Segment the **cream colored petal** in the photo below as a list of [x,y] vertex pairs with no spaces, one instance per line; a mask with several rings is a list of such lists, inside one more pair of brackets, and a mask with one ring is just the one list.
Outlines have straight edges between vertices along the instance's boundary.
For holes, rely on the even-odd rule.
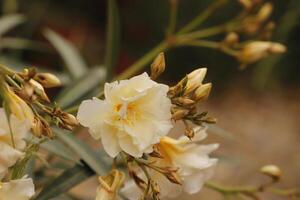
[[184,177],[184,181],[182,186],[185,192],[189,193],[190,194],[194,194],[198,192],[202,189],[203,185],[207,180],[211,178],[214,172],[214,166],[216,165],[213,165],[213,166],[204,170],[198,171],[199,172],[186,177]]
[[102,127],[104,129],[102,130],[101,131],[101,139],[102,145],[107,154],[112,157],[116,157],[119,153],[121,150],[118,140],[118,130],[108,124],[106,124],[104,123]]
[[143,150],[140,150],[134,143],[132,139],[129,135],[123,134],[125,135],[120,136],[119,138],[119,142],[121,149],[130,155],[134,157],[141,157],[143,154]]
[[86,100],[84,101],[80,104],[77,116],[79,122],[84,126],[89,128],[90,133],[94,139],[99,139],[101,134],[100,135],[102,121],[108,110],[109,109],[106,102],[101,100],[97,98],[93,98],[92,100]]
[[8,169],[10,167],[14,165],[17,161],[18,160],[23,156],[23,153],[20,151],[15,149],[9,145],[3,142],[0,142],[0,174],[4,174]]
[[136,200],[140,198],[143,194],[142,190],[137,186],[133,180],[128,180],[130,181],[125,182],[124,186],[120,191],[120,193],[126,197],[127,199],[132,200]]
[[22,150],[25,148],[26,144],[27,143],[23,140],[25,139],[29,136],[29,132],[31,128],[31,124],[29,120],[22,120],[22,121],[18,119],[14,116],[12,114],[10,121],[12,129],[12,131],[14,135],[14,142],[16,146],[17,149]]
[[4,200],[29,200],[34,194],[34,185],[32,179],[26,178],[28,179],[23,179],[13,180],[9,182],[3,183],[2,184],[0,190],[0,198],[2,198]]

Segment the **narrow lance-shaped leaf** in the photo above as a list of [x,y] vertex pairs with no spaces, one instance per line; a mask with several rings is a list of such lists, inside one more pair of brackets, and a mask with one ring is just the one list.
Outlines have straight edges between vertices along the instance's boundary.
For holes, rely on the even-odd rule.
[[0,18],[0,36],[4,35],[4,34],[12,29],[18,25],[25,21],[25,17],[23,15],[17,14],[13,14],[11,15],[7,15]]
[[59,53],[65,63],[65,65],[70,74],[73,78],[78,78],[85,74],[88,68],[87,64],[85,62],[79,52],[77,48],[70,42],[65,39],[55,32],[47,28],[44,32],[45,37],[47,38]]
[[66,192],[73,187],[90,177],[95,174],[89,167],[85,165],[83,166],[77,164],[71,168],[64,171],[60,176],[53,180],[50,184],[43,188],[43,189],[39,195],[34,199],[36,200],[48,200]]
[[107,69],[107,80],[111,79],[113,74],[114,68],[116,64],[117,59],[120,40],[120,22],[119,13],[116,1],[114,0],[107,0],[108,9],[107,18],[107,22],[106,43],[106,50],[105,61],[105,65]]
[[98,68],[91,69],[88,73],[78,80],[75,80],[74,83],[69,86],[61,92],[57,99],[57,101],[62,108],[66,108],[70,106],[79,100],[80,100],[87,94],[95,88],[99,86],[99,84],[103,82],[105,77],[105,73],[103,69],[104,68],[96,67]]
[[107,173],[110,170],[109,163],[100,156],[100,154],[95,151],[85,143],[80,140],[73,135],[67,132],[59,130],[60,129],[55,129],[58,138],[69,146],[87,165],[99,175],[103,175]]

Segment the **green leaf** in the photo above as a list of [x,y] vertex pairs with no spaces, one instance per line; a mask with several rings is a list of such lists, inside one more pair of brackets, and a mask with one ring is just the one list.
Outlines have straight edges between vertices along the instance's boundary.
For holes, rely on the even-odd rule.
[[57,97],[57,101],[62,108],[65,108],[70,106],[79,100],[80,100],[87,94],[94,89],[94,88],[99,87],[100,83],[104,82],[105,74],[103,68],[98,67],[92,69],[85,75],[81,78],[77,80],[74,81],[74,84],[72,84],[61,92],[59,96]]
[[114,0],[107,0],[108,10],[107,19],[106,46],[105,65],[107,68],[107,79],[109,80],[112,78],[118,55],[119,46],[120,40],[120,20],[119,13],[116,1]]
[[1,49],[5,49],[3,48],[10,49],[21,49],[37,50],[42,51],[48,48],[42,43],[26,39],[9,37],[4,37],[1,39],[0,48]]
[[60,129],[55,129],[56,134],[58,138],[70,147],[87,165],[99,175],[101,175],[105,174],[109,171],[110,167],[110,164],[105,160],[103,156],[101,156],[100,152],[97,152],[94,150],[89,146],[88,145],[77,138],[72,134],[65,131],[61,131]]
[[77,156],[68,148],[60,141],[58,140],[50,140],[46,142],[41,144],[41,148],[42,148],[48,151],[49,152],[59,156],[67,160],[75,162],[79,162],[79,160]]
[[23,15],[17,14],[10,14],[12,15],[7,15],[0,18],[0,37],[18,25],[24,22],[25,21],[25,17]]
[[61,56],[64,62],[66,67],[70,74],[73,78],[78,78],[82,76],[87,72],[88,68],[88,67],[78,50],[73,44],[65,39],[55,32],[49,29],[44,30],[44,35],[51,43],[54,46]]
[[94,173],[92,169],[85,165],[84,166],[78,165],[76,165],[71,168],[66,170],[59,176],[53,180],[50,184],[43,188],[43,189],[39,195],[34,199],[37,200],[48,200],[57,196],[64,193],[70,189],[88,178],[94,175]]

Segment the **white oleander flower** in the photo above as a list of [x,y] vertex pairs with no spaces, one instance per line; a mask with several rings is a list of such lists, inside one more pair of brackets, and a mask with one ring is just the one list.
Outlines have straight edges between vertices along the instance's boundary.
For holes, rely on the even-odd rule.
[[[152,170],[150,172],[152,179],[158,183],[161,192],[160,194],[162,198],[167,197],[175,197],[184,192],[191,194],[196,193],[200,191],[205,181],[206,181],[212,176],[217,159],[209,157],[209,154],[217,148],[218,148],[218,144],[202,145],[196,143],[205,138],[207,134],[204,128],[197,127],[195,130],[195,136],[192,141],[185,136],[183,136],[176,140],[169,137],[163,137],[158,145],[158,148],[163,158],[152,158],[156,161],[155,164],[160,167],[167,167],[178,168],[178,174],[181,180],[182,185],[173,184],[162,174]],[[125,196],[131,200],[135,199],[142,194],[142,191],[137,187],[133,181],[128,181],[125,185],[122,191]]]
[[29,121],[25,120],[21,120],[17,119],[14,115],[11,115],[10,119],[10,123],[13,136],[14,144],[13,144],[11,136],[11,134],[6,114],[3,108],[0,108],[0,163],[0,180],[5,174],[8,168],[14,165],[20,157],[22,157],[24,153],[22,151],[25,147],[26,144],[24,140],[23,140],[29,132],[31,126]]
[[168,133],[172,127],[171,118],[171,102],[167,95],[169,88],[167,85],[157,83],[151,80],[146,72],[128,80],[116,81],[112,83],[106,83],[104,88],[105,100],[101,100],[97,98],[90,100],[83,101],[80,106],[77,117],[80,123],[84,126],[88,127],[91,135],[96,139],[101,139],[104,149],[111,157],[115,157],[120,151],[124,151],[129,154],[135,157],[141,157],[143,153],[148,153],[152,151],[152,146],[159,142],[160,138]]
[[12,180],[11,181],[2,183],[0,181],[0,200],[29,200],[34,194],[34,186],[33,182],[31,178],[22,178],[24,179]]

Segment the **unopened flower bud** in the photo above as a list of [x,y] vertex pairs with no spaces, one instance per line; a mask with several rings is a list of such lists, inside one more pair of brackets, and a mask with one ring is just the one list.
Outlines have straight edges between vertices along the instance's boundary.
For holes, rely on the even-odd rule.
[[195,104],[195,101],[188,98],[180,97],[176,99],[177,102],[182,105],[186,107],[187,107],[191,106]]
[[166,64],[165,63],[165,58],[164,53],[160,53],[155,59],[151,65],[151,79],[155,80],[157,77],[165,71]]
[[122,172],[117,170],[113,170],[110,174],[104,177],[99,177],[100,186],[99,186],[97,190],[96,199],[94,200],[117,200],[118,192],[123,183],[125,179],[125,174]]
[[32,126],[32,130],[33,134],[37,137],[45,136],[51,138],[53,137],[53,133],[48,123],[45,119],[39,117],[35,117],[34,120],[34,122]]
[[189,128],[185,130],[185,136],[186,136],[190,139],[194,137],[195,133],[193,129],[191,128]]
[[175,112],[172,116],[172,119],[176,121],[177,120],[183,119],[189,112],[189,111],[184,109],[180,109],[176,111]]
[[277,180],[282,176],[282,172],[280,168],[278,166],[274,165],[267,165],[263,166],[260,170],[260,172],[266,175],[271,177],[272,179]]
[[195,94],[194,92],[194,97],[196,102],[200,102],[208,98],[209,95],[212,87],[212,84],[211,83],[207,83],[205,84],[204,84],[196,89]]
[[285,52],[286,51],[286,47],[283,45],[279,43],[274,42],[256,41],[255,41],[248,44],[243,48],[238,56],[238,59],[243,63],[248,64],[253,63],[269,55],[270,54],[280,54]]
[[35,80],[41,84],[42,84],[43,87],[46,88],[58,87],[61,86],[61,83],[59,79],[54,75],[50,73],[38,73],[34,76],[34,80]]
[[177,184],[181,184],[181,180],[179,175],[177,174],[177,170],[179,169],[170,169],[166,168],[164,173],[163,173],[166,178],[171,182]]
[[230,47],[238,43],[239,39],[239,38],[238,34],[234,32],[231,32],[227,34],[224,40],[224,44]]
[[207,70],[207,68],[200,68],[196,70],[195,70],[187,75],[188,78],[184,94],[189,94],[193,91],[200,86],[201,86],[203,80],[204,80]]
[[265,3],[260,9],[256,17],[258,18],[256,19],[260,22],[263,22],[267,20],[271,14],[273,10],[273,6],[272,4],[268,2],[269,3]]
[[78,125],[79,123],[75,116],[71,114],[64,112],[63,112],[60,117],[60,118],[64,124],[66,124],[72,127],[74,127]]
[[32,78],[29,82],[30,85],[33,89],[35,93],[39,98],[40,96],[40,99],[46,102],[50,103],[50,101],[42,85],[38,82],[33,79]]

